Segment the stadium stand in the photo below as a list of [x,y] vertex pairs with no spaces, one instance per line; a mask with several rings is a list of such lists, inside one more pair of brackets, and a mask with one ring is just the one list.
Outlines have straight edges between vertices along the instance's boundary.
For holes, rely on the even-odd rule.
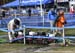
[[[26,16],[18,16],[18,18],[20,18],[22,22],[22,25],[31,26],[43,26],[43,17],[39,16],[30,16],[32,17]],[[65,14],[65,17],[67,21],[67,24],[64,26],[71,26],[75,25],[75,17],[73,13],[73,15],[71,14]],[[9,16],[9,18],[5,18],[1,20],[0,19],[0,24],[1,26],[3,22],[4,26],[1,27],[6,27],[8,22],[15,17],[13,16]],[[50,26],[49,19],[48,21],[47,15],[48,14],[44,15],[44,26],[48,26],[46,27]]]

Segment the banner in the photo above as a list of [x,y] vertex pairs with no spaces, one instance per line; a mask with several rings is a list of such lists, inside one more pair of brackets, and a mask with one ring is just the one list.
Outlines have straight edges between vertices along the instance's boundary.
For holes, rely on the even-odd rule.
[[57,2],[68,2],[68,0],[57,0]]

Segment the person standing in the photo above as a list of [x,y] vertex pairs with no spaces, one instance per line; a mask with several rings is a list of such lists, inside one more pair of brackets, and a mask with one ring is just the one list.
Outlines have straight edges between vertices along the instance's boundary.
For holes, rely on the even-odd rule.
[[72,15],[74,12],[74,7],[75,6],[71,5],[70,12]]
[[[55,37],[59,37],[60,36],[64,37],[63,33],[65,32],[63,30],[65,29],[62,27],[64,27],[65,24],[67,24],[66,20],[64,16],[64,11],[62,10],[61,9],[58,13],[58,15],[55,21],[55,27],[57,27],[56,32],[56,33]],[[55,40],[56,44],[58,41],[59,40]],[[63,29],[57,29],[59,28],[63,28]],[[63,41],[64,43],[64,38]]]
[[29,7],[28,11],[28,15],[31,16],[31,9]]
[[[54,22],[56,18],[56,14],[53,8],[51,8],[48,13],[48,18],[50,22],[50,27],[55,27],[54,26]],[[52,30],[54,34],[54,30],[51,28],[51,32]]]
[[5,17],[5,11],[6,10],[2,9],[2,17]]
[[56,26],[61,28],[65,23],[66,25],[66,20],[64,16],[64,11],[59,11],[59,16],[56,22]]
[[[66,20],[64,16],[64,11],[60,10],[58,14],[58,17],[55,24],[56,27],[61,28],[66,24],[67,24]],[[57,32],[61,33],[61,30],[59,29],[57,29]]]

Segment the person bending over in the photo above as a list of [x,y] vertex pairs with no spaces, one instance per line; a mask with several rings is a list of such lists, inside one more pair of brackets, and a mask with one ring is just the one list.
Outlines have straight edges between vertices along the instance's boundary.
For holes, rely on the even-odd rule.
[[15,31],[13,31],[17,28],[21,28],[21,20],[19,18],[15,18],[15,19],[10,20],[7,26],[9,28],[7,29],[11,31],[12,32],[8,32],[9,41],[12,42],[12,39],[15,38],[14,33],[15,35]]

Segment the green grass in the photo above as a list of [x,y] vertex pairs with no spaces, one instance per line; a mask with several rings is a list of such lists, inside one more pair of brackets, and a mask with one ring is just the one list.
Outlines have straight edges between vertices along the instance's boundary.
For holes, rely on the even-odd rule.
[[[65,34],[68,35],[75,35],[75,29],[65,29]],[[29,30],[36,31],[34,32],[41,31],[42,32],[43,31],[48,33],[49,32],[51,31],[48,29],[26,29],[26,31]],[[7,35],[7,32],[0,31],[0,35]]]
[[[43,47],[45,46],[37,45],[26,45],[22,44],[18,43],[20,44],[16,43],[14,44],[0,44],[0,53],[11,52],[20,50],[24,50],[26,48],[30,48],[39,47]],[[56,48],[53,48],[47,51],[75,51],[75,47],[73,46],[71,46],[65,47],[60,46]],[[33,53],[35,52],[31,52],[29,53]],[[41,51],[40,53],[42,53]],[[49,45],[49,47],[50,47],[50,46]]]
[[7,32],[0,31],[0,36],[3,35],[7,35]]
[[70,46],[66,47],[62,47],[54,48],[51,50],[58,51],[75,51],[75,47],[73,46]]
[[70,35],[75,35],[75,29],[65,29],[65,34]]
[[[29,48],[38,47],[36,46],[41,47],[38,45],[25,45],[20,43],[16,43],[10,44],[6,43],[8,44],[0,44],[0,53],[10,52],[13,51],[24,50],[25,48]],[[41,46],[42,46],[42,45],[41,44]]]
[[26,46],[23,44],[0,44],[0,53],[2,53],[12,51],[18,50]]

